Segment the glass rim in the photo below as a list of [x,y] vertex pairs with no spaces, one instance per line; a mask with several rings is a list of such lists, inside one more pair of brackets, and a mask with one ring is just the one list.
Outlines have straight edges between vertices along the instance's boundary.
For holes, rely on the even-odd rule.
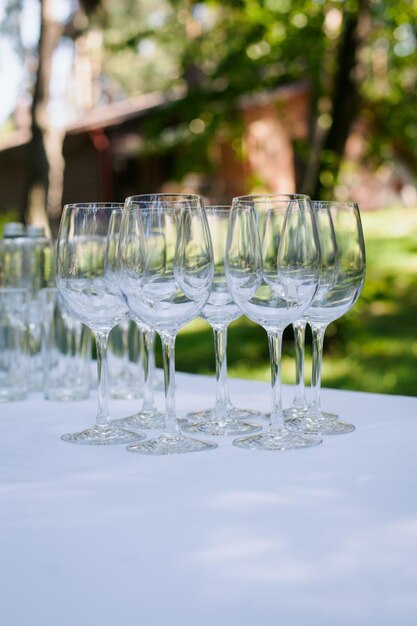
[[63,210],[72,209],[91,209],[89,210],[98,209],[110,209],[119,210],[117,209],[123,210],[124,204],[123,202],[82,202],[78,203],[68,203],[63,206]]
[[233,198],[233,203],[235,202],[248,203],[256,201],[262,201],[267,202],[274,201],[281,202],[296,200],[311,201],[310,197],[305,194],[289,194],[273,193],[271,194],[251,194],[239,196]]
[[311,204],[313,208],[329,208],[333,206],[337,208],[338,207],[343,207],[355,209],[359,210],[359,206],[357,202],[351,201],[343,201],[321,200],[311,200]]
[[124,204],[125,208],[129,203],[146,204],[155,204],[155,202],[163,202],[173,204],[190,201],[197,201],[203,204],[203,197],[197,194],[185,194],[173,192],[175,193],[161,193],[139,194],[133,195],[126,197]]

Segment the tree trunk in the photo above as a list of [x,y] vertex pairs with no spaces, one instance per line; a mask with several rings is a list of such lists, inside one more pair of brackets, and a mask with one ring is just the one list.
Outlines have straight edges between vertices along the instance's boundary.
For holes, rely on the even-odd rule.
[[320,198],[323,190],[323,183],[320,176],[325,168],[329,173],[329,181],[326,187],[327,193],[331,194],[339,171],[340,163],[352,124],[358,113],[360,101],[360,95],[358,85],[358,53],[365,34],[368,17],[368,0],[360,0],[357,13],[347,16],[338,52],[337,72],[333,84],[333,90],[331,94],[331,110],[332,122],[326,132],[320,131],[317,121],[305,177],[302,187],[304,192],[314,198]]
[[63,181],[64,161],[62,153],[63,131],[54,128],[51,124],[48,111],[53,54],[62,35],[64,26],[53,17],[53,0],[41,0],[41,23],[38,66],[31,110],[32,116],[32,122],[31,127],[32,137],[28,147],[27,178],[25,199],[22,212],[25,223],[49,224],[52,234],[56,234],[60,216]]

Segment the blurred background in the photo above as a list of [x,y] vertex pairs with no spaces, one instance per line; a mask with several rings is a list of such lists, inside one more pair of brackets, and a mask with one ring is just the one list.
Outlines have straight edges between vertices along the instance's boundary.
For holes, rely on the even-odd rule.
[[[417,103],[417,3],[413,0],[298,0],[205,0],[0,0],[0,232],[9,220],[44,226],[55,236],[64,202],[123,200],[129,194],[162,191],[198,192],[214,203],[225,203],[236,195],[252,192],[304,192],[316,199],[356,200],[361,208],[368,258],[367,282],[359,301],[345,317],[332,324],[326,333],[323,385],[347,389],[417,395]],[[230,327],[228,352],[230,375],[269,380],[267,341],[264,331],[242,318]],[[211,328],[198,319],[181,331],[177,341],[177,369],[211,374],[214,364]],[[283,382],[293,383],[292,332],[287,328],[284,345]]]

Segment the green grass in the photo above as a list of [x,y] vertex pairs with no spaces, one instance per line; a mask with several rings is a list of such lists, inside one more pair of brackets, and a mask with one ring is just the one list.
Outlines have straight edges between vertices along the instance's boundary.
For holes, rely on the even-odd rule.
[[[335,388],[408,395],[417,395],[417,209],[395,209],[362,214],[367,254],[367,277],[360,299],[348,314],[331,325],[326,333],[323,369],[323,385]],[[264,330],[242,317],[230,327],[228,339],[229,375],[260,380],[269,380],[269,364],[266,334]],[[196,320],[181,331],[177,340],[176,361],[178,370],[211,374],[214,370],[213,341],[211,328],[201,320]],[[284,336],[283,363],[283,382],[292,383],[294,379],[292,336],[291,329],[287,329]],[[308,334],[306,372],[309,377],[311,364],[310,355],[311,342]]]

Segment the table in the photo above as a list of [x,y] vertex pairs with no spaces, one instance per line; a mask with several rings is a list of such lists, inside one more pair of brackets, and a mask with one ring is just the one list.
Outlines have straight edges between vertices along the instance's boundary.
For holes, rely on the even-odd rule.
[[[168,457],[151,457],[127,453],[123,446],[98,447],[73,445],[60,441],[60,434],[87,426],[94,421],[95,397],[70,404],[49,402],[34,394],[25,402],[0,405],[0,620],[1,626],[129,626],[133,624],[199,626],[310,625],[354,626],[417,625],[417,398],[369,394],[323,389],[323,405],[357,424],[355,433],[326,438],[323,445],[307,449],[278,452],[247,451],[231,446],[231,438],[217,438],[218,450]],[[179,413],[212,405],[215,382],[210,378],[182,374],[177,377],[177,406]],[[270,391],[266,383],[231,380],[231,394],[236,405],[267,410]],[[112,401],[113,417],[122,417],[138,407],[138,401]],[[284,388],[285,405],[290,404],[292,389]]]

